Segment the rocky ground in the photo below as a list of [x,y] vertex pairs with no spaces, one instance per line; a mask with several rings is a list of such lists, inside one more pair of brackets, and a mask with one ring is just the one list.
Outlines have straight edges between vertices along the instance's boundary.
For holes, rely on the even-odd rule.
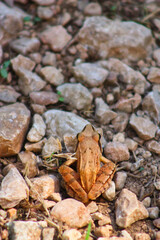
[[[114,240],[139,240],[160,239],[160,217],[159,213],[160,203],[160,131],[159,127],[160,115],[160,9],[159,1],[147,0],[99,1],[77,0],[7,0],[0,2],[0,149],[0,239],[50,240],[54,239],[73,240],[83,239]],[[117,170],[109,188],[97,200],[85,205],[67,195],[62,181],[57,169],[65,161],[64,156],[56,157],[55,153],[74,153],[76,144],[76,136],[89,122],[102,134],[103,155],[117,164]],[[90,237],[85,236],[87,231],[91,225]]]

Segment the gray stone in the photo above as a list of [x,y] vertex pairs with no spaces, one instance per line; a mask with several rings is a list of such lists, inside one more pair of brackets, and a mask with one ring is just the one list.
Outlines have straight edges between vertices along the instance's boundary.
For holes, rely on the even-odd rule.
[[123,186],[124,187],[127,177],[127,173],[123,171],[118,171],[120,172],[116,172],[115,177],[115,186],[117,191],[122,190]]
[[17,98],[21,96],[21,94],[20,94],[14,90],[14,88],[10,86],[4,85],[0,85],[0,101],[7,103],[13,103],[17,101]]
[[43,65],[46,65],[44,66],[48,65],[52,66],[56,66],[56,54],[48,51],[46,51],[44,56],[43,56],[42,61]]
[[94,16],[86,19],[83,26],[80,30],[78,35],[79,39],[79,42],[89,49],[93,50],[94,54],[98,55],[101,58],[106,59],[104,58],[114,57],[122,59],[127,59],[132,61],[136,61],[140,59],[143,59],[151,53],[152,49],[153,38],[152,35],[151,30],[135,22],[127,21],[111,20],[105,17],[101,16]]
[[18,84],[23,94],[27,96],[30,92],[38,91],[42,89],[46,84],[46,82],[41,79],[37,74],[23,68],[19,68],[17,72],[17,73],[19,77]]
[[90,108],[93,98],[92,94],[90,93],[88,89],[81,84],[79,83],[68,83],[61,85],[58,88],[57,86],[57,91],[59,91],[61,95],[64,99],[64,102],[69,104],[70,106],[79,110],[86,109]]
[[14,7],[11,8],[6,5],[1,1],[0,4],[0,20],[1,18],[0,25],[0,36],[1,34],[0,40],[0,44],[5,45],[9,43],[14,36],[14,38],[19,34],[17,33],[23,29],[23,18],[29,15],[21,10],[20,8]]
[[86,120],[73,113],[59,110],[53,109],[54,110],[49,110],[44,113],[43,116],[44,117],[47,128],[47,135],[50,136],[52,136],[51,135],[59,138],[62,140],[65,134],[66,135],[78,135],[76,134],[82,131],[82,130],[89,122]]
[[10,208],[14,207],[19,204],[20,201],[28,198],[29,194],[29,190],[27,185],[19,172],[15,167],[12,167],[2,181],[0,189],[0,204],[2,208]]
[[115,192],[115,183],[112,181],[111,180],[109,188],[104,191],[102,195],[103,197],[109,201],[113,201],[115,197],[116,193]]
[[83,84],[89,87],[96,87],[102,85],[106,79],[108,75],[108,71],[105,69],[93,63],[82,63],[74,67],[72,67],[72,71],[75,78]]
[[160,48],[159,48],[153,51],[153,57],[156,61],[158,66],[160,66]]
[[37,52],[39,50],[40,44],[40,40],[39,42],[38,38],[31,38],[24,37],[17,39],[13,41],[10,43],[10,47],[15,51],[24,55],[25,55],[32,52]]
[[104,102],[102,98],[96,98],[95,101],[96,107],[95,112],[95,116],[98,122],[100,122],[100,123],[105,125],[106,124],[107,124],[115,118],[116,118],[117,114],[117,113],[111,110],[108,105]]
[[157,127],[150,119],[146,117],[147,118],[137,116],[134,114],[132,114],[130,119],[130,123],[131,127],[135,130],[139,137],[145,140],[149,140],[155,137],[156,131],[157,131]]
[[30,117],[30,112],[23,103],[16,103],[6,106],[0,108],[0,157],[2,157],[14,155],[18,153],[21,149],[24,138],[29,125]]
[[127,113],[122,112],[118,112],[117,115],[117,117],[112,120],[112,124],[114,129],[118,132],[123,132],[127,126],[129,117]]
[[149,207],[151,208],[147,208],[149,215],[150,218],[153,219],[157,219],[159,215],[159,208],[157,207]]
[[154,90],[154,91],[149,92],[144,98],[142,102],[142,107],[143,111],[147,111],[148,114],[154,121],[159,122],[160,122],[160,95],[159,91]]
[[129,85],[133,85],[134,92],[139,94],[143,94],[145,90],[149,87],[150,84],[147,82],[145,78],[140,72],[133,69],[126,64],[119,60],[115,58],[111,58],[107,61],[101,61],[97,62],[98,65],[111,71],[115,72],[121,76],[121,81],[126,84]]
[[47,20],[53,17],[54,13],[54,12],[51,7],[43,7],[39,6],[37,9],[37,13],[38,17],[42,19]]

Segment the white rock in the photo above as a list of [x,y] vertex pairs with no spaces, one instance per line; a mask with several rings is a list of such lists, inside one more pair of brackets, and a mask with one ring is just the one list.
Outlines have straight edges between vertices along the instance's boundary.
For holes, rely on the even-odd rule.
[[129,226],[133,223],[139,220],[144,219],[148,217],[148,212],[147,210],[141,202],[139,201],[138,200],[135,194],[130,191],[126,189],[123,189],[120,194],[119,198],[117,199],[115,207],[116,207],[116,224],[120,227],[125,228]]
[[117,113],[111,110],[110,109],[108,105],[104,102],[102,98],[96,98],[95,101],[96,107],[95,112],[95,116],[100,123],[105,125],[106,124],[107,124],[117,116]]
[[23,178],[19,172],[14,166],[13,168],[11,168],[7,175],[6,175],[2,181],[0,189],[0,204],[2,208],[11,208],[19,204],[20,201],[25,199],[28,198],[29,192],[28,186],[26,184]]
[[68,226],[75,228],[81,228],[85,226],[90,222],[91,218],[87,209],[84,204],[74,199],[68,198],[69,199],[62,200],[62,201],[57,203],[53,208],[51,212],[51,217],[58,220],[59,221],[65,222]]
[[38,114],[35,114],[33,117],[33,124],[30,130],[27,135],[27,140],[31,142],[37,142],[41,140],[44,136],[45,134],[46,126],[44,122],[42,117]]
[[74,229],[68,229],[70,230],[65,230],[62,236],[62,239],[65,240],[76,240],[80,239],[82,235],[78,230]]
[[115,197],[115,184],[112,180],[110,183],[110,187],[106,190],[104,192],[102,195],[103,197],[109,201],[113,201]]
[[57,89],[61,94],[62,97],[64,97],[64,102],[69,104],[70,106],[79,110],[86,109],[90,107],[91,107],[91,105],[93,98],[92,94],[90,93],[88,89],[81,84],[79,83],[65,83],[67,84],[60,85]]

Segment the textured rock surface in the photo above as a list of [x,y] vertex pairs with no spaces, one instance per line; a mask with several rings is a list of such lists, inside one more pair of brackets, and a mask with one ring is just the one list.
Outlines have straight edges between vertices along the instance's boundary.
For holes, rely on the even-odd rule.
[[47,66],[42,68],[41,67],[40,73],[46,81],[53,85],[53,86],[57,86],[63,84],[64,82],[64,77],[61,70],[56,68],[53,66]]
[[130,84],[133,85],[134,92],[139,94],[143,94],[145,90],[149,85],[145,78],[140,72],[133,69],[126,64],[119,60],[120,59],[113,58],[111,58],[107,61],[99,61],[97,64],[109,70],[110,71],[116,72],[118,75],[122,76],[122,80],[120,80],[126,84]]
[[[39,194],[43,199],[52,198],[52,194],[59,191],[59,181],[57,177],[53,175],[44,175],[42,176],[30,179],[33,185],[33,189],[30,190],[30,196],[34,199],[35,199],[39,198],[36,192],[37,192],[39,193]],[[36,191],[35,193],[34,188]]]
[[136,61],[139,59],[144,58],[151,53],[152,47],[151,49],[153,38],[150,30],[142,25],[136,23],[131,21],[122,22],[118,20],[111,20],[105,17],[95,17],[95,16],[86,19],[83,26],[79,32],[78,37],[79,35],[79,41],[83,44],[89,48],[93,49],[98,54],[100,58],[107,58],[111,57],[124,58],[134,61]]
[[17,72],[17,74],[19,77],[18,83],[19,87],[23,94],[27,96],[30,92],[38,91],[42,89],[46,84],[46,82],[41,79],[37,74],[23,68],[19,68]]
[[68,198],[56,204],[53,208],[51,212],[51,217],[60,221],[64,222],[71,227],[75,228],[79,228],[83,227],[87,225],[91,219],[89,212],[83,203],[80,202],[76,200],[69,198]]
[[89,123],[87,120],[85,120],[77,115],[73,113],[59,110],[49,110],[43,114],[47,127],[47,135],[52,135],[61,139],[63,139],[63,136],[66,135],[70,135],[74,134],[75,135],[80,132],[81,132],[85,125]]
[[99,86],[104,83],[108,75],[108,71],[105,69],[93,63],[82,63],[72,68],[73,74],[77,80],[81,82],[83,84],[89,87],[95,87]]
[[142,203],[139,201],[138,200],[135,194],[130,191],[126,189],[123,189],[119,197],[116,202],[116,224],[120,227],[125,228],[129,226],[133,223],[139,220],[144,219],[148,217],[148,212]]
[[151,118],[155,121],[156,121],[160,122],[160,95],[158,91],[151,91],[153,92],[149,92],[144,98],[142,104],[142,109],[148,113]]
[[49,45],[53,51],[58,52],[62,50],[65,46],[71,39],[71,35],[67,33],[66,29],[60,25],[58,26],[48,26],[48,28],[43,31],[40,35],[40,38],[43,43]]
[[131,127],[135,130],[139,137],[145,140],[149,140],[155,137],[155,134],[157,130],[157,126],[148,118],[141,117],[137,116],[134,114],[132,114],[130,119],[130,123]]
[[96,98],[95,101],[96,107],[95,112],[95,116],[98,122],[100,122],[102,124],[107,124],[115,118],[116,118],[117,114],[117,113],[111,110],[108,105],[104,102],[102,98]]
[[41,237],[42,226],[37,222],[31,221],[14,221],[9,224],[10,239],[13,240],[15,239],[18,240],[26,239],[31,240],[39,240]]
[[23,68],[27,70],[32,71],[34,69],[35,65],[36,65],[34,61],[33,62],[30,58],[26,57],[22,56],[24,55],[19,54],[19,55],[12,59],[11,62],[13,70],[17,73],[19,68]]
[[104,149],[105,156],[109,159],[115,162],[118,162],[128,160],[130,156],[127,146],[125,144],[118,142],[111,142],[107,143]]
[[79,110],[83,109],[87,109],[87,108],[91,107],[91,105],[93,98],[92,94],[90,93],[88,89],[81,84],[79,83],[71,84],[73,83],[67,83],[62,85],[61,85],[58,87],[57,88],[58,91],[60,91],[62,97],[64,97],[64,102],[69,104],[70,106]]
[[34,104],[45,105],[56,104],[58,101],[58,95],[56,93],[52,92],[45,91],[42,91],[38,92],[31,92],[29,95],[31,100]]
[[16,102],[17,98],[19,98],[21,94],[18,93],[18,91],[17,93],[13,87],[4,85],[0,85],[0,101],[7,103],[12,103]]
[[30,117],[30,112],[23,103],[16,103],[6,106],[0,108],[0,123],[1,121],[0,128],[0,157],[9,156],[17,154],[21,149],[24,138],[29,125]]
[[11,168],[7,175],[6,175],[2,181],[0,189],[0,204],[2,208],[10,208],[15,206],[19,204],[20,201],[25,199],[28,198],[29,192],[29,191],[28,187],[18,170],[14,167],[12,168]]
[[33,117],[33,124],[30,130],[27,135],[27,140],[31,142],[37,142],[41,140],[44,136],[45,134],[46,126],[44,122],[42,117],[38,114],[35,114]]

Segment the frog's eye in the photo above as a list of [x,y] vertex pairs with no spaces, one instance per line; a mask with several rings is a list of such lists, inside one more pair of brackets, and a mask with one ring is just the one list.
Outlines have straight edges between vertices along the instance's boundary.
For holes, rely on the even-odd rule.
[[95,136],[94,134],[92,138],[97,142],[99,142],[100,137],[99,134],[95,134]]
[[80,134],[79,133],[77,137],[79,142],[82,142],[84,139],[85,138],[84,135]]

